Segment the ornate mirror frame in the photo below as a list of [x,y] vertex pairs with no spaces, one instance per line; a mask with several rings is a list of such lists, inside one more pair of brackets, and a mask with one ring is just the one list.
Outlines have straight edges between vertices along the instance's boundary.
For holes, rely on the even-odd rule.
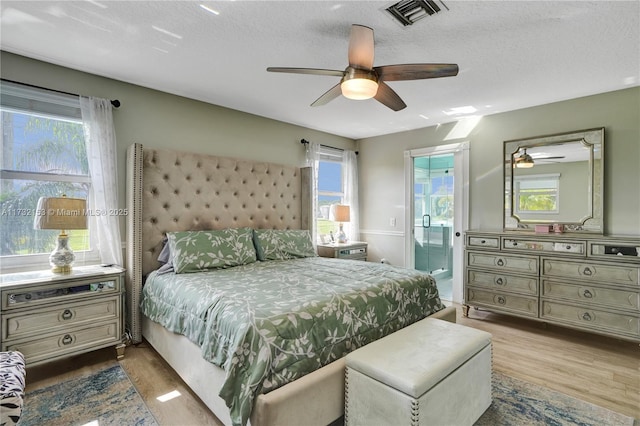
[[[566,133],[540,136],[521,139],[504,141],[503,157],[504,161],[504,231],[533,231],[536,225],[562,224],[565,232],[580,232],[603,233],[603,201],[604,179],[604,128],[596,128]],[[514,180],[516,165],[526,153],[525,149],[532,151],[545,149],[554,150],[555,157],[547,157],[547,162],[552,163],[548,158],[565,158],[563,148],[584,146],[585,150],[581,155],[588,156],[588,162],[585,168],[585,175],[580,188],[573,188],[573,191],[564,188],[565,194],[579,191],[586,193],[586,200],[578,204],[585,207],[573,217],[558,219],[559,215],[545,213],[524,215],[514,209],[516,198]],[[562,174],[558,165],[558,173],[549,174],[546,169],[543,176],[554,176],[558,181],[558,198],[562,197]],[[567,150],[566,155],[568,161],[570,154]],[[561,161],[555,160],[559,164],[566,160]]]

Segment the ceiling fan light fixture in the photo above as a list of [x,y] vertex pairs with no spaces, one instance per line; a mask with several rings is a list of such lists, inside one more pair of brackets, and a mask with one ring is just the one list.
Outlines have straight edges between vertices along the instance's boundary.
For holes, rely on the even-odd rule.
[[349,99],[356,100],[361,100],[373,98],[377,94],[378,86],[377,76],[374,71],[360,69],[349,66],[345,71],[344,75],[341,82],[341,89],[343,96]]
[[344,80],[341,84],[341,90],[344,97],[354,100],[361,100],[373,98],[377,94],[378,84],[375,80],[364,78],[353,78],[355,79]]

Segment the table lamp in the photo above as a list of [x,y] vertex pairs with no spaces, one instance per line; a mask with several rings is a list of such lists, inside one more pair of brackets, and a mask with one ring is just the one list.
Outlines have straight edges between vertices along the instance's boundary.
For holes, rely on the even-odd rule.
[[337,235],[337,243],[346,243],[347,239],[346,235],[343,229],[343,222],[350,222],[350,207],[347,205],[336,205],[331,206],[331,220],[339,222],[339,231]]
[[34,229],[53,229],[61,231],[57,239],[57,246],[50,255],[49,260],[52,268],[52,272],[65,274],[71,272],[73,263],[75,259],[75,255],[69,246],[67,230],[82,229],[87,229],[86,204],[86,199],[68,198],[64,195],[61,197],[42,197],[38,200],[37,209],[38,215],[36,215],[34,222]]

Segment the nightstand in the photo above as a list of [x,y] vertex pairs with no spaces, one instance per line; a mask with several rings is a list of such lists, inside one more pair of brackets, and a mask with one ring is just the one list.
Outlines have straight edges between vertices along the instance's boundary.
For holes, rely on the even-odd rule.
[[318,255],[324,257],[361,260],[367,261],[367,248],[368,244],[365,242],[352,241],[347,243],[318,244],[317,247]]
[[1,339],[1,351],[19,351],[24,355],[28,366],[39,364],[114,345],[118,360],[124,356],[123,336],[124,332],[124,269],[117,267],[87,266],[74,268],[70,274],[55,274],[48,270],[0,275]]

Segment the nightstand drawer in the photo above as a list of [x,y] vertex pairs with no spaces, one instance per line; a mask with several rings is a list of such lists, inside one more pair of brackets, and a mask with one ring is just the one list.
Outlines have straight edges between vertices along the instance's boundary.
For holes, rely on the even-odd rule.
[[90,324],[120,317],[120,295],[98,299],[93,299],[82,302],[60,304],[50,309],[42,309],[35,312],[30,311],[4,315],[2,319],[2,339],[16,339],[38,334],[49,333],[66,329],[70,327],[85,324]]
[[2,291],[2,310],[15,309],[76,300],[88,297],[93,297],[108,293],[113,294],[118,294],[121,292],[120,285],[120,279],[105,279],[73,281],[51,284],[45,286],[41,285],[37,286],[26,286],[15,289],[7,289]]
[[39,337],[30,340],[26,339],[13,343],[2,342],[2,351],[19,351],[23,353],[29,366],[41,361],[49,361],[76,352],[83,352],[90,348],[95,349],[112,345],[121,342],[121,336],[122,332],[118,319],[110,322],[83,328],[76,328],[45,337]]

